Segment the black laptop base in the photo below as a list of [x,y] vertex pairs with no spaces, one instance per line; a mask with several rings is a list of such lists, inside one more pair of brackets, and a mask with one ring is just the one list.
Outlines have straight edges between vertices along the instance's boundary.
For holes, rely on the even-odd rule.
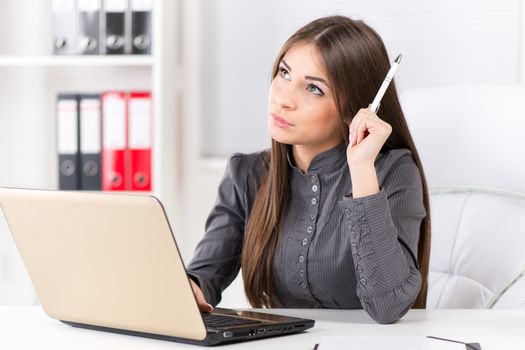
[[120,329],[86,324],[61,320],[60,321],[70,326],[95,330],[156,339],[161,340],[208,346],[233,343],[241,341],[258,339],[295,333],[303,331],[313,327],[315,322],[314,320],[305,319],[300,323],[287,323],[277,325],[267,324],[248,327],[244,327],[232,330],[209,330],[205,339],[200,341],[170,336]]

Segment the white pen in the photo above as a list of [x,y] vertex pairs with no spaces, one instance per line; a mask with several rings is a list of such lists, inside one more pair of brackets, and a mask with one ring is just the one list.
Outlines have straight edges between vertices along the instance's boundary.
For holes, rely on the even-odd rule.
[[[402,56],[400,53],[395,59],[393,64],[389,70],[381,86],[372,103],[368,108],[370,110],[375,113],[378,111],[380,104],[382,98],[394,76],[401,61]],[[349,143],[349,148],[352,147],[352,139],[350,136]]]
[[381,86],[372,103],[369,107],[370,110],[375,113],[379,110],[380,102],[389,85],[392,80],[397,69],[401,61],[402,56],[403,55],[399,54],[394,61],[394,62],[388,72]]

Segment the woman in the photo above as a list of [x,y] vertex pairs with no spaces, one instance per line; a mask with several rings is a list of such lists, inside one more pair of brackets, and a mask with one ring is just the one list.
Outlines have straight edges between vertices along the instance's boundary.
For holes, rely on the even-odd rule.
[[424,308],[426,301],[430,230],[427,188],[420,160],[407,126],[393,82],[382,99],[379,116],[365,107],[372,101],[391,64],[380,36],[363,22],[339,16],[316,19],[302,28],[286,41],[275,61],[268,105],[268,129],[272,139],[271,150],[246,155],[236,154],[231,158],[219,188],[218,200],[206,223],[206,234],[197,247],[188,271],[200,309],[208,313],[220,300],[221,292],[233,281],[242,265],[245,293],[253,307],[336,308],[363,308],[379,324],[398,321],[411,307]]

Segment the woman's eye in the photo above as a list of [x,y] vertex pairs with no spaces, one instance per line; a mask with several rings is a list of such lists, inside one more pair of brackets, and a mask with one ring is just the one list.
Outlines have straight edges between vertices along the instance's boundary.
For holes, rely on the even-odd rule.
[[309,84],[311,85],[308,85],[307,90],[312,93],[323,97],[324,93],[320,88],[313,84]]
[[280,76],[285,79],[290,80],[291,80],[291,77],[289,73],[286,69],[282,68],[280,68]]

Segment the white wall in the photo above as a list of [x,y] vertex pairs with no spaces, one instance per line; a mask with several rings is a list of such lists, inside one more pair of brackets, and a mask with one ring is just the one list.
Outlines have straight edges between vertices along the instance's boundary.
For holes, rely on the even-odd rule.
[[327,15],[340,14],[364,20],[380,33],[392,59],[399,53],[403,53],[403,60],[395,80],[399,89],[449,84],[505,83],[516,82],[520,79],[521,21],[520,9],[521,1],[469,0],[418,1],[414,0],[386,1],[302,0],[285,1],[273,0],[226,0],[218,1],[208,0],[203,2],[204,25],[202,31],[202,78],[204,82],[201,94],[203,103],[203,154],[224,155],[240,151],[253,151],[269,146],[269,141],[266,131],[266,108],[271,66],[280,46],[294,31],[314,18]]

